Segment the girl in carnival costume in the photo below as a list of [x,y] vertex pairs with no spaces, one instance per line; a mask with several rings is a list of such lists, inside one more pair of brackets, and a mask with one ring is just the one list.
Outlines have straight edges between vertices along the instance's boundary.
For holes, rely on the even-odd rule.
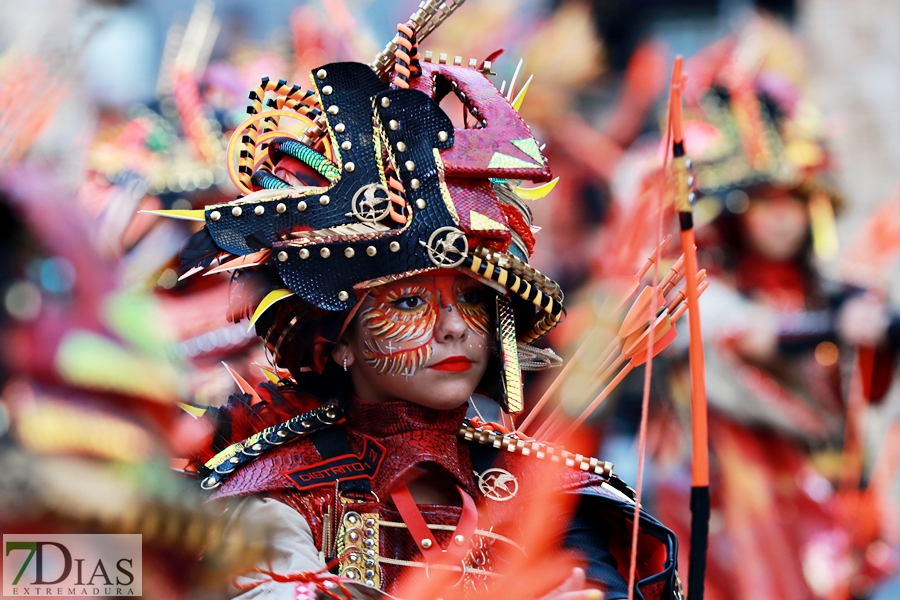
[[[662,524],[641,511],[634,589],[627,589],[634,493],[613,474],[611,464],[518,435],[513,418],[524,410],[520,369],[537,370],[560,364],[554,352],[530,345],[561,321],[563,296],[559,286],[526,263],[535,243],[527,199],[538,199],[553,186],[522,187],[522,179],[545,184],[553,179],[537,142],[515,109],[522,99],[503,95],[490,81],[491,62],[421,55],[416,43],[455,7],[424,2],[373,64],[333,63],[312,70],[313,91],[266,79],[251,94],[250,116],[232,139],[229,155],[241,154],[230,170],[242,197],[196,211],[170,211],[168,215],[204,222],[182,253],[182,272],[232,272],[230,319],[249,319],[270,352],[269,383],[254,387],[237,377],[243,391],[215,412],[216,434],[212,445],[195,464],[199,485],[214,499],[234,499],[227,510],[277,526],[276,555],[235,584],[248,597],[453,597],[638,598],[676,598],[682,593],[675,571],[676,539]],[[455,127],[438,102],[453,92],[468,109],[462,127]],[[479,413],[476,391],[500,405],[498,422],[466,416],[468,406]],[[306,126],[302,135],[288,123]]]

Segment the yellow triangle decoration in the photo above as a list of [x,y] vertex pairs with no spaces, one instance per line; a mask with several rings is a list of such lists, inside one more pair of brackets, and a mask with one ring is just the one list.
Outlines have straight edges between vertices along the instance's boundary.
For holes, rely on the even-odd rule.
[[521,159],[504,154],[500,152],[495,152],[490,161],[488,167],[490,169],[507,169],[522,168],[537,169],[541,168],[544,164],[534,164]]
[[470,211],[469,217],[470,219],[470,226],[472,230],[507,230],[508,228],[502,224],[482,214],[475,211]]
[[535,161],[543,164],[543,160],[537,143],[532,137],[520,140],[512,140],[511,143]]

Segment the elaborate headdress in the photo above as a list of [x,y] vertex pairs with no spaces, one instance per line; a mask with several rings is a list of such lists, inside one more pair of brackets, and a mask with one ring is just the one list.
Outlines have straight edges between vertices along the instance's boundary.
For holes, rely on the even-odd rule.
[[686,127],[699,150],[694,161],[699,190],[707,196],[725,197],[730,191],[761,185],[772,185],[788,188],[817,185],[821,187],[820,177],[830,166],[829,154],[823,144],[820,130],[816,127],[813,109],[805,104],[787,106],[763,88],[759,88],[750,80],[730,87],[715,85],[704,94]]
[[[249,277],[231,317],[250,316],[279,362],[282,343],[296,320],[257,321],[273,303],[292,296],[302,301],[294,310],[318,314],[351,312],[363,290],[400,278],[452,267],[471,273],[498,290],[497,325],[505,381],[503,402],[512,413],[521,411],[518,349],[547,333],[563,317],[562,294],[557,284],[526,264],[534,245],[530,211],[522,200],[539,198],[552,188],[551,175],[538,143],[516,110],[525,93],[504,96],[487,77],[492,63],[432,56],[419,57],[417,42],[454,8],[426,0],[372,64],[332,63],[313,70],[311,90],[266,78],[250,95],[249,118],[237,129],[229,146],[229,158],[239,152],[239,160],[229,164],[230,175],[242,194],[232,202],[207,206],[201,211],[160,211],[206,223],[183,250],[181,267],[186,274],[202,271],[233,271],[238,282]],[[451,92],[465,105],[464,127],[456,127],[438,103]],[[521,180],[546,183],[538,188],[519,188]],[[312,358],[300,366],[321,369],[322,362]],[[290,128],[298,121],[307,127],[303,135]]]
[[804,96],[802,76],[804,69],[797,40],[785,27],[765,17],[758,17],[743,33],[713,45],[692,60],[692,97],[685,123],[685,135],[691,147],[698,192],[703,197],[698,211],[708,219],[722,212],[737,214],[746,210],[748,189],[766,186],[792,190],[808,202],[816,251],[823,258],[832,258],[836,250],[836,233],[834,229],[834,211],[842,205],[842,199],[827,179],[834,162],[825,143],[825,131],[820,113]]

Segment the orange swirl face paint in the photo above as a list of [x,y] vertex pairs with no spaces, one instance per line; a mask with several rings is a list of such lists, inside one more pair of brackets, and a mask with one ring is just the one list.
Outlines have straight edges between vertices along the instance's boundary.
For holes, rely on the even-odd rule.
[[[368,333],[363,342],[363,357],[379,373],[411,375],[423,367],[433,357],[433,343],[437,324],[442,315],[457,311],[470,331],[480,336],[488,336],[490,319],[487,304],[488,289],[483,284],[466,276],[448,273],[430,276],[417,276],[375,288],[370,294],[374,300],[373,305],[360,313],[360,324]],[[450,357],[431,367],[443,371],[464,371],[473,364],[463,357]]]
[[378,373],[411,374],[420,368],[432,355],[431,343],[439,310],[435,306],[435,292],[424,285],[392,284],[382,289],[375,297],[375,305],[364,311],[360,317],[361,323],[372,334],[364,342],[364,358]]

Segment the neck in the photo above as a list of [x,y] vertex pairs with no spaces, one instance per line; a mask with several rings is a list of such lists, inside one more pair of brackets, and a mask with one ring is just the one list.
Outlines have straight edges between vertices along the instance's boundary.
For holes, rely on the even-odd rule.
[[737,283],[740,290],[744,293],[764,300],[768,299],[780,309],[795,310],[802,308],[809,291],[804,270],[799,259],[774,260],[753,252],[747,252],[739,261],[737,272]]
[[349,422],[353,428],[376,437],[384,437],[419,430],[424,430],[447,433],[454,437],[466,416],[467,404],[448,410],[443,410],[426,407],[403,400],[388,400],[368,402],[353,395],[349,401],[347,413]]
[[[456,435],[465,417],[466,405],[450,410],[432,409],[401,400],[370,403],[351,396],[347,406],[347,420],[351,431],[358,435],[369,436],[385,447],[385,456],[375,486],[377,495],[384,497],[399,479],[409,480],[420,475],[417,469],[424,469],[426,475],[421,489],[433,488],[439,490],[447,486],[436,487],[428,482],[436,478],[462,487],[471,493],[475,490],[471,464],[466,448],[460,445]],[[443,504],[446,499],[414,494],[419,501],[439,500],[435,503]]]

